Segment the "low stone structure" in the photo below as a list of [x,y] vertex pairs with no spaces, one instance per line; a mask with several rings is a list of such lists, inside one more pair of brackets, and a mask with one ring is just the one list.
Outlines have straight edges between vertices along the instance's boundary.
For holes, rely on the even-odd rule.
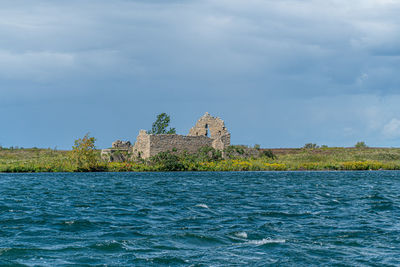
[[132,145],[130,141],[126,141],[116,140],[116,141],[112,143],[112,148],[124,148],[129,149]]
[[101,152],[101,157],[106,160],[110,162],[123,162],[128,160],[131,155],[131,153],[132,145],[130,141],[125,141],[117,140],[112,143],[112,148],[110,149],[103,149]]
[[209,113],[205,113],[190,130],[188,135],[166,134],[158,134],[160,135],[149,134],[144,130],[140,130],[135,143],[133,146],[127,145],[128,142],[117,141],[113,143],[113,149],[106,149],[102,151],[102,157],[110,161],[114,161],[112,157],[115,152],[114,149],[128,151],[130,156],[137,158],[141,158],[145,159],[154,156],[161,152],[168,151],[195,153],[202,147],[209,146],[222,151],[230,145],[230,134],[226,128],[223,120],[216,117],[212,117]]

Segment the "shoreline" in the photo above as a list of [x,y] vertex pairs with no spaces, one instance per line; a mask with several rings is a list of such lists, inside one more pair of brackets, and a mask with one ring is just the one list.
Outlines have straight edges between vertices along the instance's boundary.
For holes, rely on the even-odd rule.
[[[219,171],[229,172],[246,171],[336,171],[387,171],[400,170],[400,148],[326,148],[310,149],[298,148],[260,149],[260,156],[256,157],[252,155],[240,154],[241,150],[232,157],[222,158],[215,154],[206,153],[194,155],[190,154],[165,153],[152,159],[120,162],[107,162],[100,159],[100,151],[97,150],[91,165],[78,165],[71,156],[71,151],[47,149],[29,148],[31,149],[0,149],[0,173],[24,173],[99,172],[153,172],[176,171],[212,172]],[[271,151],[271,153],[261,153],[264,151]]]

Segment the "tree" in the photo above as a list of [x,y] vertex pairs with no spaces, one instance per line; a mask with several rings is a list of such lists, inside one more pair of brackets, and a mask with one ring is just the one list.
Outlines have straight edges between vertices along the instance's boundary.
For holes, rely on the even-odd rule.
[[308,143],[304,145],[303,148],[308,149],[315,149],[320,147],[316,144],[314,143],[313,143]]
[[176,133],[176,129],[174,128],[170,128],[167,130],[168,127],[170,122],[170,117],[169,115],[165,113],[162,113],[158,115],[156,120],[152,125],[152,129],[147,133],[152,134],[174,134]]
[[367,148],[368,147],[364,141],[360,141],[356,143],[354,147],[357,148]]
[[77,166],[78,171],[87,171],[96,170],[98,166],[98,154],[96,149],[95,144],[96,139],[94,137],[90,137],[88,132],[83,138],[75,140],[74,145],[72,148],[72,158]]

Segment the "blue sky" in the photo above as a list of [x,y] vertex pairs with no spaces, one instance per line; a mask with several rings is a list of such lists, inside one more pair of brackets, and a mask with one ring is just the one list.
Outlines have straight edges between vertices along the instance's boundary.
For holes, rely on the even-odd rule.
[[181,134],[186,134],[198,118],[206,112],[224,119],[232,135],[232,143],[249,145],[260,144],[264,147],[300,147],[310,142],[332,146],[352,146],[358,141],[364,141],[371,146],[400,146],[400,2],[395,0],[297,0],[172,0],[168,1],[100,0],[35,0],[3,0],[0,5],[0,146],[71,148],[73,141],[88,132],[97,138],[98,148],[108,147],[116,138],[134,141],[140,129],[149,129],[157,114],[165,112],[171,115],[172,125]]

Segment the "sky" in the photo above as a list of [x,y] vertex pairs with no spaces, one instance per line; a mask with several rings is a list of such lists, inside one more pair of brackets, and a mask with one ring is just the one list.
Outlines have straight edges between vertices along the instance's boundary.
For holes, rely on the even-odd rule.
[[171,126],[176,128],[178,134],[185,134],[205,112],[223,119],[231,135],[231,143],[249,145],[259,144],[263,147],[301,147],[306,143],[333,146],[352,146],[360,140],[371,146],[400,147],[400,0],[182,0],[57,0],[2,0],[0,6],[0,145],[4,147],[16,146],[70,149],[75,139],[82,137],[88,132],[97,139],[98,148],[107,148],[116,139],[135,141],[140,129],[149,129],[157,114],[165,112],[171,116]]

